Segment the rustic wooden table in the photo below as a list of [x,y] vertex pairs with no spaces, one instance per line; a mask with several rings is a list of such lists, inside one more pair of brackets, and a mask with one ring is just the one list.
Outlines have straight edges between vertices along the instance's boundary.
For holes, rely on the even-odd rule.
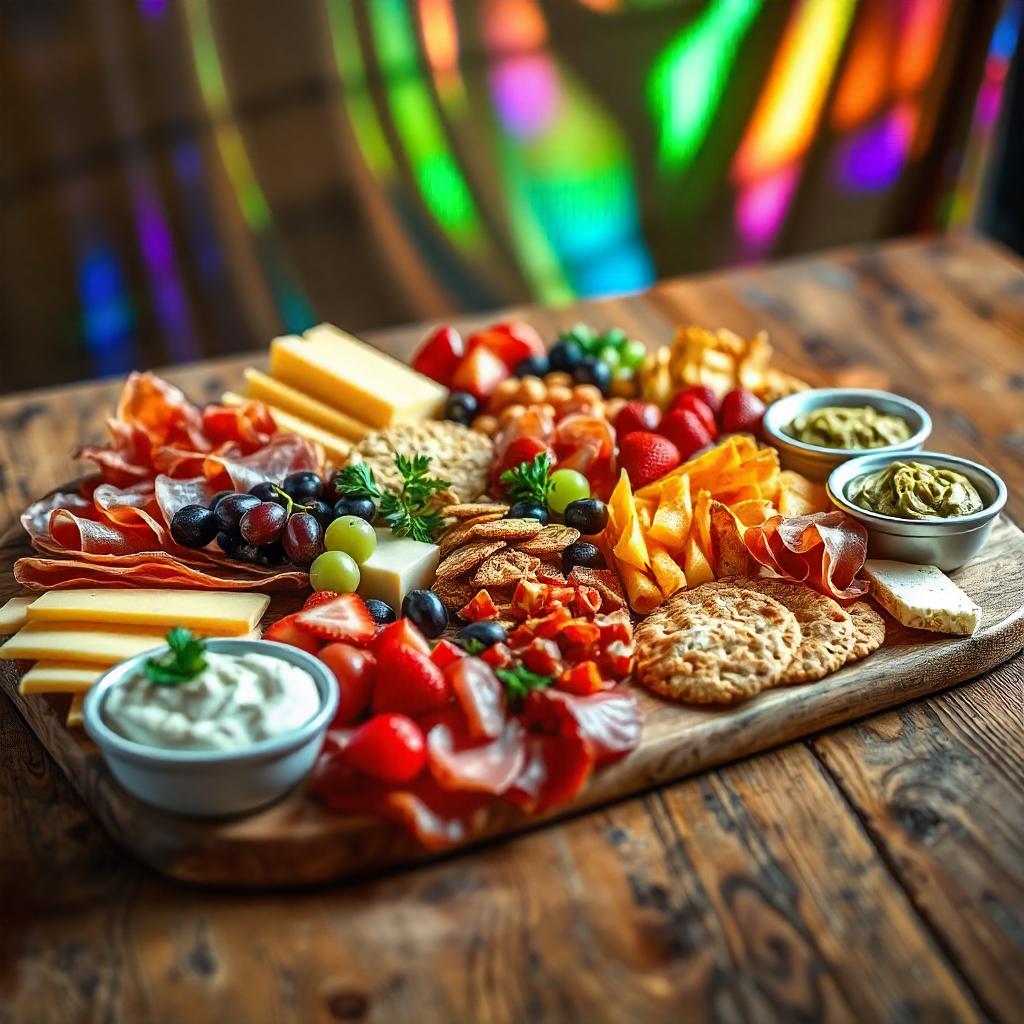
[[[950,691],[489,848],[375,881],[295,892],[215,893],[168,883],[111,845],[5,698],[0,698],[0,1021],[466,1021],[1019,1019],[1024,987],[1024,663],[1024,654],[984,676]],[[979,240],[940,240],[899,243],[661,285],[646,295],[525,313],[547,332],[578,319],[621,327],[654,341],[668,340],[676,322],[727,325],[741,332],[767,327],[790,368],[818,367],[832,377],[889,385],[928,406],[935,419],[934,447],[979,458],[1003,473],[1011,492],[1008,514],[1024,522],[1024,271],[1011,256]],[[76,440],[103,437],[103,418],[120,385],[111,381],[0,400],[0,528],[10,524],[30,498],[75,475],[66,453]],[[198,400],[212,399],[239,380],[243,359],[179,369],[167,374]],[[418,327],[371,339],[404,355],[422,332]]]

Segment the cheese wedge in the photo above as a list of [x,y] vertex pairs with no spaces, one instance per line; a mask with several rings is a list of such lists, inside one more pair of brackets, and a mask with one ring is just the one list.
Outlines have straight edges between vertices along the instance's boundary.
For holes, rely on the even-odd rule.
[[447,396],[445,388],[397,360],[330,325],[322,324],[307,331],[303,339],[290,336],[275,339],[271,346],[271,375],[278,380],[376,428],[385,428],[397,422],[424,419],[441,413]]
[[82,727],[84,723],[84,694],[75,694],[70,704],[66,719],[66,725],[71,728]]
[[104,671],[103,667],[75,662],[55,661],[40,661],[30,668],[21,679],[18,686],[19,693],[26,695],[46,693],[85,693]]
[[6,602],[0,609],[0,635],[7,635],[12,634],[22,627],[27,620],[26,610],[34,601],[35,597],[15,597]]
[[[346,462],[351,446],[350,442],[328,432],[313,424],[302,420],[272,405],[267,405],[279,429],[297,434],[321,445],[328,456],[338,463]],[[225,392],[220,399],[224,404],[230,406],[239,406],[248,399],[233,392]]]
[[981,610],[971,599],[936,566],[911,564],[888,560],[870,559],[864,563],[864,574],[870,582],[872,595],[882,607],[905,626],[937,632],[964,635],[974,634],[980,622]]
[[55,660],[110,666],[142,652],[163,646],[165,631],[132,626],[109,626],[85,623],[45,622],[30,622],[0,647],[0,659]]
[[255,369],[249,368],[244,371],[247,397],[263,401],[276,409],[282,411],[320,428],[329,433],[351,441],[360,441],[374,430],[356,416],[347,414],[323,402],[317,400]]
[[138,626],[182,626],[198,632],[231,635],[247,633],[257,625],[269,604],[269,596],[259,593],[145,589],[106,589],[51,590],[39,596],[30,606],[27,613],[29,622],[105,623]]
[[399,613],[405,596],[411,589],[427,589],[433,583],[439,560],[439,546],[404,537],[396,537],[389,528],[377,528],[377,546],[373,553],[360,567],[360,581],[358,592],[364,600],[372,598],[384,601]]

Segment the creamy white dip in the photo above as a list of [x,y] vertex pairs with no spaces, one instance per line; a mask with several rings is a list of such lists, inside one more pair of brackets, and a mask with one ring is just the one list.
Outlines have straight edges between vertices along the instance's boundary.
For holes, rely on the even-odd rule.
[[206,653],[207,667],[190,682],[169,686],[153,684],[141,671],[110,690],[104,702],[103,717],[110,728],[126,738],[149,746],[187,750],[238,750],[301,726],[316,714],[322,701],[314,678],[305,670],[282,659],[251,653],[240,656]]

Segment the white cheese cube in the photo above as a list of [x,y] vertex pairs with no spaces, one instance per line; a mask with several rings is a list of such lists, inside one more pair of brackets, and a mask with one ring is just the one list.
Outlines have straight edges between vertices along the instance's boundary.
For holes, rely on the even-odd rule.
[[889,613],[905,626],[938,632],[965,635],[974,634],[980,622],[981,610],[971,599],[936,566],[911,564],[888,560],[870,559],[864,563],[864,574],[871,583],[872,595]]
[[406,594],[413,589],[429,588],[433,582],[439,561],[439,546],[404,537],[396,537],[389,528],[377,528],[377,549],[360,567],[360,584],[357,592],[365,599],[378,599],[387,602],[400,616],[402,602]]

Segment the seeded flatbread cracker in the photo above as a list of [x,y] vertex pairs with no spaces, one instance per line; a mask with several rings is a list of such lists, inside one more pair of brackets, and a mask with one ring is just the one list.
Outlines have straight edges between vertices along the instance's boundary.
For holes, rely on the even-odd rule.
[[474,539],[485,540],[498,539],[512,543],[521,548],[519,541],[527,540],[537,535],[543,528],[541,523],[533,519],[502,519],[476,525],[470,530],[468,536]]
[[851,616],[834,600],[798,583],[767,578],[732,580],[736,585],[755,590],[776,600],[792,612],[800,626],[802,638],[791,662],[776,685],[787,685],[818,680],[839,669],[849,658],[854,646],[855,630]]
[[479,516],[489,515],[495,513],[500,517],[505,515],[509,509],[508,504],[483,502],[450,504],[441,509],[442,516],[462,520],[472,519]]
[[530,578],[540,562],[534,557],[510,548],[506,548],[488,558],[478,566],[471,580],[474,585],[488,588],[495,587],[514,586],[521,578]]
[[854,631],[854,641],[851,652],[847,660],[848,663],[862,659],[880,647],[885,640],[886,628],[884,619],[865,601],[856,601],[846,609],[851,617]]
[[571,575],[582,584],[591,586],[598,590],[602,597],[602,612],[606,613],[627,607],[627,600],[618,573],[612,569],[593,569],[575,565],[572,570]]
[[452,421],[427,420],[400,424],[369,435],[352,448],[348,460],[349,464],[364,462],[369,465],[379,486],[398,491],[403,483],[394,463],[395,452],[400,452],[409,457],[420,454],[430,457],[430,475],[451,481],[447,503],[472,502],[485,492],[488,485],[494,443],[486,436]]
[[436,585],[432,588],[450,612],[457,614],[463,608],[475,597],[481,588],[474,586],[463,578],[444,584],[440,587]]
[[437,584],[464,578],[486,559],[506,546],[503,541],[481,541],[481,542],[465,544],[454,551],[440,563],[436,572],[434,589],[437,590]]
[[543,558],[554,554],[560,554],[563,549],[579,540],[580,532],[574,528],[558,524],[552,524],[542,528],[531,538],[515,545],[518,550]]
[[504,513],[497,512],[477,516],[455,524],[444,533],[439,540],[440,556],[443,560],[456,549],[470,540],[470,532],[474,526],[481,523],[492,522],[502,518]]
[[762,593],[717,580],[677,594],[650,615],[638,626],[634,639],[637,654],[636,677],[646,688],[676,701],[704,704],[727,704],[744,700],[777,683],[789,666],[801,638],[800,627],[794,615],[780,603]]

